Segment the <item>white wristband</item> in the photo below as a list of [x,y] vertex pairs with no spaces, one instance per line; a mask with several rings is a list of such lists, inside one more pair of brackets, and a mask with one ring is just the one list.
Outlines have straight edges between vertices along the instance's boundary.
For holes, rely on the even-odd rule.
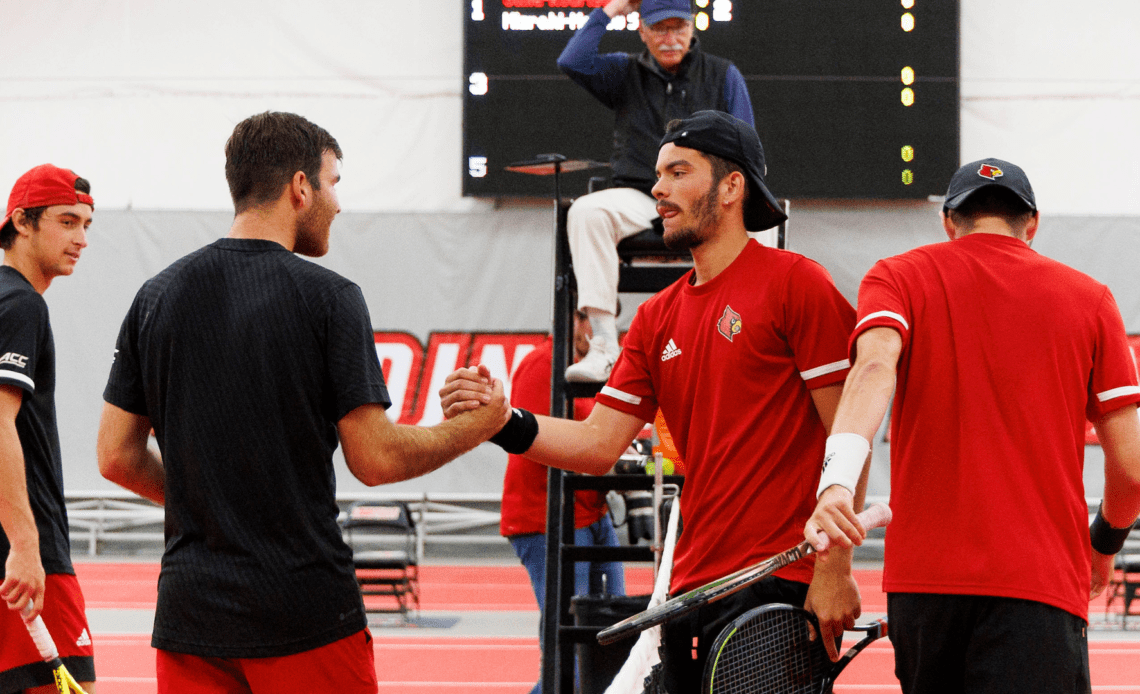
[[860,435],[853,433],[841,433],[829,436],[826,441],[823,471],[817,493],[817,499],[829,486],[836,485],[844,487],[854,493],[870,449],[870,442]]

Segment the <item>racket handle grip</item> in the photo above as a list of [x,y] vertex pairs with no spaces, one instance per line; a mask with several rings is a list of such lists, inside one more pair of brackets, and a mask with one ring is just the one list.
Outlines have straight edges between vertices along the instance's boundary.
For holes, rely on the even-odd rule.
[[21,611],[21,615],[42,659],[46,662],[58,658],[58,652],[41,616],[37,615],[34,619],[28,619],[34,608],[30,600]]
[[[889,506],[883,503],[875,503],[868,507],[857,516],[866,530],[882,527],[886,527],[892,520],[892,512]],[[826,533],[820,532],[819,537],[823,548],[817,551],[823,551],[829,548],[831,542],[830,538]]]

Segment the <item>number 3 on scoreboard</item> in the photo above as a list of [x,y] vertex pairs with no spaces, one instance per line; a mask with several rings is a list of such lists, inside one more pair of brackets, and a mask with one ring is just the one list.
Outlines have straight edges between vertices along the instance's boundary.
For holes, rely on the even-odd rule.
[[473,72],[469,77],[469,92],[473,95],[478,96],[487,95],[489,87],[489,80],[487,75],[482,72]]
[[473,178],[481,178],[486,176],[488,172],[488,159],[484,156],[471,156],[469,159],[469,176]]

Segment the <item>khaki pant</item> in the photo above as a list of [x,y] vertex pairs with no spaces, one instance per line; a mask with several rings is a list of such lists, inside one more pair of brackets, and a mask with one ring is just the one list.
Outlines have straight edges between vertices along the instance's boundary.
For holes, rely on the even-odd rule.
[[616,313],[619,258],[616,247],[620,241],[652,226],[652,221],[658,216],[654,199],[638,190],[630,188],[610,188],[579,197],[568,210],[568,237],[577,285],[579,309],[594,308]]
[[[616,313],[620,259],[616,247],[623,239],[650,228],[654,219],[658,216],[654,199],[638,190],[630,188],[610,188],[583,196],[575,200],[568,212],[568,238],[577,285],[578,296],[577,309],[594,308]],[[759,233],[750,232],[749,236],[769,247],[776,246],[777,229],[773,228]]]

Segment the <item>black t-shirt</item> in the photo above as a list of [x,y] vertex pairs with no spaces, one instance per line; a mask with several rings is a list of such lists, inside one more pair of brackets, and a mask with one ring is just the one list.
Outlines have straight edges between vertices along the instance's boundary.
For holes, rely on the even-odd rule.
[[162,453],[166,476],[166,542],[152,644],[157,648],[202,656],[261,657],[288,655],[328,644],[367,626],[348,548],[338,527],[332,455],[338,443],[336,423],[350,411],[369,402],[390,406],[363,296],[357,285],[268,241],[222,239],[175,262],[141,288],[121,328],[105,401],[151,420]]
[[[0,266],[0,383],[17,386],[25,391],[16,420],[16,426],[23,453],[28,494],[39,536],[41,560],[46,574],[75,574],[71,562],[67,518],[63,488],[62,467],[54,397],[56,379],[54,342],[49,320],[48,308],[43,298],[19,272],[10,266]],[[4,577],[4,566],[10,547],[7,536],[0,529],[0,578]]]

